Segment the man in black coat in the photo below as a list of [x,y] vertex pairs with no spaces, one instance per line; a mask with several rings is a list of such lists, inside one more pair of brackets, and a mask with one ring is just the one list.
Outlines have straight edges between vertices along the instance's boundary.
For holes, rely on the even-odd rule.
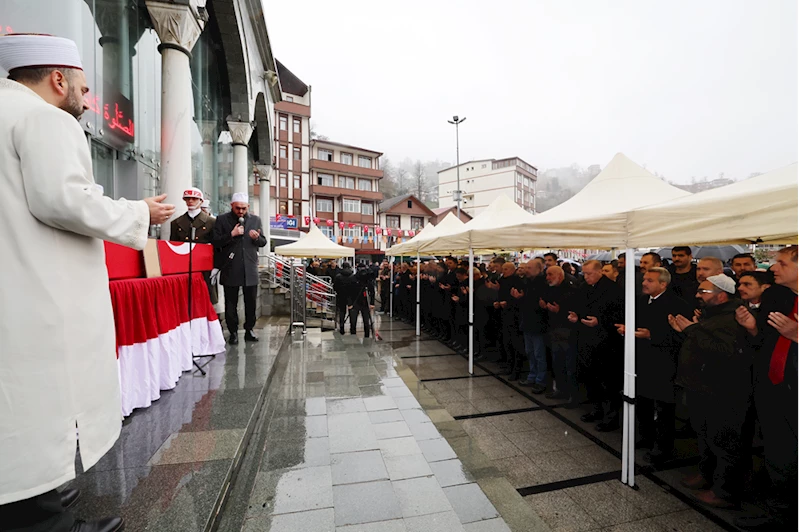
[[568,320],[577,326],[578,372],[579,380],[584,383],[592,410],[580,418],[585,422],[601,421],[595,428],[602,432],[619,429],[619,410],[621,406],[621,390],[623,382],[623,343],[614,325],[623,321],[623,292],[618,285],[603,275],[601,269],[602,265],[598,260],[586,261],[583,267],[585,284],[579,287],[570,303]]
[[764,516],[748,516],[735,521],[736,526],[750,530],[797,530],[797,294],[799,278],[797,271],[797,246],[790,246],[779,251],[774,268],[775,284],[764,292],[756,320],[743,305],[736,310],[736,319],[747,331],[750,344],[756,352],[753,368],[755,405],[763,436],[766,465],[772,484],[772,492],[768,498],[769,514]]
[[518,383],[522,386],[530,386],[532,393],[539,394],[546,391],[547,381],[546,334],[547,322],[547,311],[539,306],[539,302],[547,287],[546,279],[542,274],[542,266],[539,260],[531,260],[518,269],[524,273],[523,281],[520,287],[512,290],[511,296],[515,298],[519,309],[520,329],[530,369],[529,374]]
[[546,271],[547,288],[541,296],[538,303],[540,308],[548,313],[547,321],[548,329],[547,334],[552,353],[553,373],[557,390],[546,394],[547,399],[571,399],[568,408],[579,406],[576,351],[573,339],[574,333],[572,325],[568,320],[568,309],[575,290],[574,286],[566,280],[563,270],[560,266],[549,266]]
[[257,318],[255,314],[258,283],[258,249],[266,246],[266,239],[262,233],[262,224],[259,217],[248,212],[249,206],[247,193],[234,193],[231,204],[231,211],[218,217],[214,228],[212,241],[217,255],[220,259],[220,284],[224,287],[225,303],[225,321],[230,332],[229,343],[233,345],[238,344],[238,296],[240,287],[244,294],[245,316],[245,342],[257,342],[258,338],[252,332]]
[[375,285],[373,275],[369,267],[362,263],[358,265],[356,274],[353,276],[354,282],[350,284],[351,288],[348,297],[348,306],[350,318],[350,331],[352,335],[356,334],[358,314],[360,314],[362,318],[365,334],[365,338],[369,338],[371,331],[371,311],[374,307],[375,297]]
[[697,280],[696,267],[693,263],[692,249],[688,246],[676,246],[672,248],[672,263],[669,269],[672,277],[672,281],[670,287],[676,295],[680,297],[690,305],[694,310],[697,306],[696,291],[698,287],[699,281]]
[[[356,289],[356,280],[351,266],[348,262],[344,262],[341,268],[336,268],[335,276],[333,279],[333,286],[336,293],[336,310],[338,321],[338,327],[339,333],[343,335],[345,322],[349,314],[349,310],[351,295]],[[355,324],[351,324],[351,333],[355,335]]]
[[500,310],[501,330],[500,352],[502,357],[500,362],[502,374],[508,376],[510,380],[517,380],[523,361],[522,356],[524,352],[523,341],[519,328],[519,309],[512,294],[513,289],[523,289],[523,279],[517,275],[516,266],[511,262],[505,262],[502,267],[502,276],[499,281],[498,299],[494,306]]
[[[637,299],[635,329],[636,369],[636,403],[641,439],[636,443],[636,447],[650,449],[649,460],[658,465],[671,458],[674,446],[675,430],[675,379],[679,352],[683,338],[669,325],[669,316],[682,316],[689,320],[694,317],[688,304],[667,288],[672,278],[668,270],[660,267],[653,267],[644,274],[642,285],[643,295]],[[617,330],[623,336],[625,332],[625,324],[617,324]]]

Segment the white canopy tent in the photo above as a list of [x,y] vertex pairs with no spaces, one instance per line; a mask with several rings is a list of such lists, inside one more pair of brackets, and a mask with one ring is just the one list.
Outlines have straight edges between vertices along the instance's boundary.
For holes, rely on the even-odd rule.
[[722,187],[653,206],[633,211],[629,216],[630,236],[627,244],[633,247],[673,245],[677,241],[695,244],[797,243],[797,227],[798,165],[795,163],[786,167]]
[[289,257],[306,258],[314,257],[325,258],[339,258],[354,257],[355,249],[339,245],[332,241],[314,224],[312,224],[308,233],[303,236],[296,242],[276,247],[275,253]]
[[429,235],[435,227],[433,224],[427,223],[416,235],[406,242],[393,246],[386,251],[386,254],[396,256],[401,255],[405,255],[409,253],[414,253],[419,249],[417,249],[420,239],[427,238],[423,235]]

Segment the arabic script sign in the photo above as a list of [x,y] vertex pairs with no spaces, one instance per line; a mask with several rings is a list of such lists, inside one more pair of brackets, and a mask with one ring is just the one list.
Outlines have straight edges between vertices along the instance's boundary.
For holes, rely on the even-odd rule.
[[102,116],[104,128],[111,134],[123,141],[131,143],[135,140],[135,125],[133,119],[133,103],[127,98],[118,92],[107,86],[104,90],[105,93],[102,102],[100,96],[92,93],[87,93],[85,99],[90,111]]

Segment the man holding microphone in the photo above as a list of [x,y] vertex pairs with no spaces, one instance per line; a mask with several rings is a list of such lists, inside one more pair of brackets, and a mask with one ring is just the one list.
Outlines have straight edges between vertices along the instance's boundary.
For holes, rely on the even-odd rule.
[[257,342],[258,338],[252,332],[257,318],[255,314],[258,283],[258,249],[266,246],[266,239],[262,232],[262,223],[259,217],[248,212],[249,206],[248,194],[239,192],[232,195],[231,211],[218,217],[214,228],[212,240],[217,256],[214,261],[219,267],[221,275],[220,284],[224,287],[225,305],[225,320],[230,333],[229,342],[232,346],[238,344],[238,296],[240,287],[244,294],[245,318],[244,326],[246,342]]

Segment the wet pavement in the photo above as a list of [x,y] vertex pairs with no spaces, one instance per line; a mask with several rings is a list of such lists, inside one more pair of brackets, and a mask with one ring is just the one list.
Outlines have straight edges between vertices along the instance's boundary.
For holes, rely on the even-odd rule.
[[90,519],[121,514],[129,531],[203,531],[211,521],[250,434],[253,419],[264,402],[267,385],[274,376],[275,361],[288,329],[288,319],[266,318],[257,325],[260,342],[227,346],[227,352],[211,359],[197,360],[206,364],[207,377],[195,370],[184,373],[173,390],[161,392],[161,398],[145,409],[138,409],[125,419],[120,438],[108,453],[90,470],[80,475],[69,484],[82,490],[82,496],[75,509],[79,518]]
[[[289,345],[282,374],[275,381],[268,401],[269,419],[264,425],[265,435],[244,518],[240,523],[242,531],[336,531],[343,532],[392,531],[466,531],[549,530],[488,460],[468,450],[478,448],[396,354],[428,351],[446,352],[425,337],[420,341],[409,326],[396,322],[380,325],[382,341],[364,340],[361,332],[355,336],[310,329],[305,337],[296,333]],[[451,360],[433,366],[441,375],[460,371]],[[238,530],[239,522],[231,517],[220,530]],[[529,521],[522,527],[508,525],[521,517]]]

